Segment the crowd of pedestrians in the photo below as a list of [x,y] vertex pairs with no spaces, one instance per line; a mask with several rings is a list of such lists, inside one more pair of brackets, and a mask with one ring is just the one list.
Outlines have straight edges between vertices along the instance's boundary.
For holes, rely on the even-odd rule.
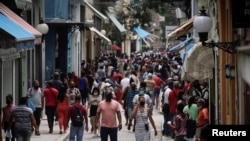
[[[47,84],[46,88],[41,88],[38,81],[35,80],[32,87],[28,89],[26,97],[21,98],[19,109],[12,102],[13,100],[11,95],[6,96],[6,102],[7,106],[3,108],[3,114],[2,119],[5,131],[12,131],[12,141],[15,137],[19,141],[20,135],[15,133],[19,130],[18,121],[18,110],[26,111],[27,121],[27,127],[31,133],[35,129],[35,135],[42,136],[39,131],[40,120],[43,109],[47,117],[48,125],[48,132],[52,134],[54,122],[58,122],[60,130],[59,134],[63,134],[70,130],[69,141],[79,141],[84,139],[84,129],[93,133],[93,137],[100,137],[102,141],[107,141],[109,136],[111,141],[115,141],[119,140],[117,133],[125,125],[127,129],[134,132],[136,141],[150,141],[150,127],[155,131],[154,135],[160,134],[173,137],[177,141],[181,141],[186,139],[186,122],[188,115],[197,121],[197,131],[193,138],[203,140],[207,139],[203,135],[202,131],[209,122],[209,116],[208,112],[209,108],[209,92],[207,82],[201,82],[198,80],[181,80],[182,66],[182,60],[178,53],[170,53],[159,50],[147,50],[138,54],[132,54],[130,57],[125,54],[118,58],[113,54],[106,54],[96,58],[95,62],[87,61],[81,64],[81,74],[78,76],[73,72],[66,75],[56,71]],[[162,133],[158,133],[155,126],[154,115],[152,114],[155,109],[162,109],[164,122]],[[24,138],[28,141],[31,135],[27,133]],[[123,116],[125,119],[126,123],[122,123]],[[34,101],[27,102],[30,98]],[[124,115],[120,113],[124,109]],[[75,124],[79,120],[81,124]],[[11,122],[7,119],[13,119]],[[89,118],[90,124],[87,123]]]

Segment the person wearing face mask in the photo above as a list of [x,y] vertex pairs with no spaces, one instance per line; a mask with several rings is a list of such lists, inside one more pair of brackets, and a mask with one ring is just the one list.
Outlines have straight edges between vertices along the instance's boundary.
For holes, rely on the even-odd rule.
[[203,82],[201,86],[200,86],[202,91],[202,95],[201,96],[205,101],[205,107],[209,108],[209,96],[208,83],[207,82]]
[[75,87],[74,81],[70,81],[69,83],[69,87],[66,92],[67,97],[68,95],[70,105],[74,104],[75,102],[75,96],[78,96],[76,95],[81,96],[81,94],[78,88]]
[[144,97],[145,101],[145,107],[150,108],[152,107],[152,100],[148,94],[146,94],[145,89],[141,87],[139,90],[139,94],[135,95],[133,99],[133,105],[136,105],[139,101],[139,97],[142,96]]
[[[127,102],[126,106],[127,105],[126,109],[128,110],[128,115],[129,121],[128,126],[128,130],[130,130],[130,126],[131,128],[133,117],[132,119],[131,115],[133,108],[134,104],[133,103],[133,99],[135,95],[139,94],[139,92],[136,88],[136,83],[133,81],[131,81],[130,86],[130,88],[127,92]],[[133,130],[134,132],[134,127]]]
[[88,101],[89,99],[88,104],[88,108],[90,108],[90,115],[89,115],[92,127],[93,133],[94,131],[94,136],[92,137],[97,137],[98,135],[97,131],[99,126],[95,126],[97,125],[95,122],[96,114],[99,102],[102,100],[102,96],[100,94],[99,88],[95,87],[95,89],[94,87],[91,95],[89,95]]
[[[2,113],[3,113],[2,120],[3,123],[2,124],[4,131],[6,132],[9,126],[9,120],[11,115],[11,111],[16,107],[13,103],[13,98],[11,94],[8,94],[6,97],[6,104],[7,104],[4,108],[3,106]],[[14,128],[14,124],[12,124],[11,128],[12,138],[10,139],[6,137],[5,140],[6,141],[15,141],[15,135]]]
[[51,80],[47,83],[47,87],[44,90],[44,95],[42,97],[42,103],[45,103],[45,113],[47,117],[47,120],[49,128],[49,133],[53,133],[54,118],[56,113],[57,102],[57,98],[58,94],[59,93],[57,89],[53,87],[53,83]]
[[199,138],[201,131],[202,133],[202,131],[209,123],[209,113],[208,108],[205,107],[205,100],[202,98],[201,98],[197,100],[197,105],[199,110],[198,115],[198,129],[199,127],[197,135]]
[[131,115],[132,118],[135,118],[136,123],[135,126],[135,135],[136,141],[150,141],[150,137],[151,131],[149,128],[149,124],[148,120],[149,120],[155,132],[155,137],[157,134],[157,132],[155,124],[153,119],[152,116],[151,110],[145,106],[145,98],[142,96],[140,96],[138,100],[138,102],[134,107],[133,111]]
[[[118,129],[121,130],[122,128],[121,108],[120,104],[116,100],[112,99],[112,93],[107,93],[105,99],[101,101],[98,105],[98,107],[96,116],[96,120],[95,122],[98,127],[99,123],[100,122],[101,122],[100,127],[101,141],[106,141],[108,140],[108,136],[110,136],[110,141],[118,141]],[[119,123],[117,125],[117,118]],[[101,116],[101,120],[100,118]]]
[[37,131],[36,135],[40,135],[39,129],[41,121],[41,115],[44,108],[44,103],[42,101],[43,94],[43,90],[44,89],[40,88],[40,84],[38,80],[34,80],[33,82],[33,86],[32,87],[28,89],[27,96],[27,97],[31,97],[33,99],[35,107],[34,113],[35,121],[36,119],[36,124],[38,128],[38,133]]

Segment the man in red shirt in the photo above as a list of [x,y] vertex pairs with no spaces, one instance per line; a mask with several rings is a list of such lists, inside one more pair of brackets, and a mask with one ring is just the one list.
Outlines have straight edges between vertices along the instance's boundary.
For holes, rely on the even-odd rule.
[[170,114],[170,120],[173,120],[174,116],[176,113],[176,107],[179,91],[180,91],[179,86],[179,82],[177,81],[174,82],[174,86],[173,90],[169,93],[168,102],[169,100]]
[[[47,115],[47,119],[49,128],[49,133],[53,133],[54,118],[56,110],[57,104],[57,100],[58,90],[54,88],[53,87],[53,82],[51,81],[50,80],[47,84],[47,88],[45,88],[43,92],[45,94],[42,97],[42,106],[45,102],[45,114]],[[43,105],[42,107],[44,107]]]
[[[199,134],[200,134],[203,129],[209,124],[209,113],[208,108],[205,107],[205,100],[201,98],[197,100],[197,105],[199,109],[198,118],[198,125],[199,129],[198,130],[198,134]],[[200,135],[197,135],[199,136],[200,136]]]
[[161,86],[164,82],[160,77],[160,73],[157,73],[153,79],[154,79],[155,83],[155,88],[154,92],[155,98],[155,104],[156,102],[155,108],[158,109],[159,101],[159,95]]
[[119,71],[119,69],[116,69],[116,70],[112,77],[113,82],[118,81],[116,80],[120,77],[121,78],[123,78],[123,76]]

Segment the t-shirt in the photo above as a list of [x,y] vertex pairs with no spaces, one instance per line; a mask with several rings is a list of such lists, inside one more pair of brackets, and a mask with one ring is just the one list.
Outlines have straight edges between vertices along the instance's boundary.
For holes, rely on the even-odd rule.
[[176,114],[176,109],[177,99],[179,92],[179,90],[177,89],[175,89],[169,93],[169,97],[168,97],[170,109],[170,113],[174,114],[175,112]]
[[48,88],[44,89],[45,104],[47,106],[56,106],[57,98],[58,94],[58,90],[54,88],[50,87],[52,88]]
[[107,102],[104,100],[100,102],[98,106],[97,113],[101,113],[101,125],[102,127],[115,128],[117,127],[117,123],[116,116],[117,112],[121,111],[120,110],[120,105],[117,101],[113,100],[110,101],[112,102]]
[[43,92],[41,88],[38,88],[37,90],[33,88],[29,88],[27,94],[31,96],[32,97],[34,101],[35,107],[40,108],[42,107],[42,103],[41,98],[43,96]]
[[197,122],[198,120],[198,109],[197,104],[192,104],[189,108],[188,105],[185,106],[183,110],[184,113],[188,114],[191,118],[196,120]]
[[31,131],[32,129],[31,119],[30,116],[34,114],[33,113],[32,109],[28,107],[25,105],[21,105],[17,107],[11,112],[12,117],[16,118],[15,119],[15,130],[18,131]]

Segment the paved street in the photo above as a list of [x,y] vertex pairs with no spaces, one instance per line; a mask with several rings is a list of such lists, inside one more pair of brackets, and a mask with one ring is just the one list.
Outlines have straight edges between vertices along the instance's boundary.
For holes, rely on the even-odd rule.
[[[163,115],[158,111],[160,110],[154,110],[153,116],[154,122],[155,120],[156,127],[158,131],[158,135],[156,136],[154,136],[154,131],[151,126],[151,141],[168,141],[172,141],[172,139],[167,137],[163,137],[161,133],[162,129]],[[123,126],[122,130],[118,132],[118,141],[135,141],[135,137],[134,132],[127,130],[127,126],[125,126],[125,123],[124,116],[123,117]],[[100,137],[93,137],[93,133],[89,132],[88,132],[84,134],[84,140],[89,141],[100,141]],[[122,114],[123,116],[124,114],[123,113]]]
[[[32,135],[32,137],[31,141],[68,141],[68,137],[69,131],[67,133],[63,134],[59,134],[59,129],[58,124],[54,126],[54,132],[51,134],[48,133],[49,129],[48,128],[47,120],[46,119],[42,119],[41,125],[40,128],[41,135],[39,136]],[[167,137],[163,137],[161,133],[162,128],[163,116],[161,112],[159,110],[155,109],[153,113],[153,118],[155,122],[157,130],[158,130],[158,135],[156,136],[154,136],[154,130],[151,130],[151,141],[172,141],[172,139]],[[123,126],[122,130],[118,132],[118,141],[135,141],[135,137],[134,132],[133,133],[131,128],[130,132],[125,125],[124,111],[122,111]],[[87,141],[100,141],[100,137],[93,137],[93,133],[85,131],[84,136],[84,140]],[[91,126],[89,126],[89,129],[91,129]],[[4,132],[3,135],[4,137]]]

